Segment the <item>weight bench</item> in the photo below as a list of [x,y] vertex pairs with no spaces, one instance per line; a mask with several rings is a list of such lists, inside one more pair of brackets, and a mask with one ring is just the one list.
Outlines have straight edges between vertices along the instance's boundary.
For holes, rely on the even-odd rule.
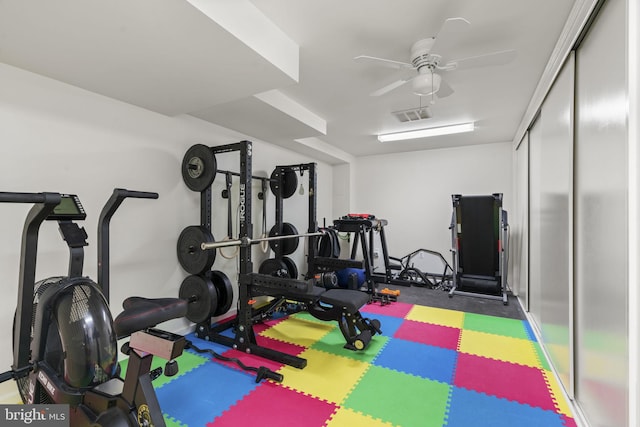
[[302,292],[270,292],[279,294],[270,296],[280,298],[273,305],[273,307],[280,305],[280,302],[293,301],[303,304],[297,309],[288,312],[306,311],[314,317],[323,321],[337,321],[341,331],[346,341],[344,348],[355,351],[365,349],[375,334],[381,334],[379,320],[364,318],[358,310],[369,302],[370,296],[364,292],[346,289],[327,289],[317,286],[310,286],[305,282],[295,281],[305,283],[304,287],[309,287]]
[[453,210],[451,224],[453,265],[453,286],[449,293],[449,298],[456,294],[502,300],[504,305],[508,304],[506,289],[506,284],[508,253],[508,228],[507,213],[502,208],[502,193],[496,193],[491,195],[475,196],[452,195]]
[[318,319],[326,321],[337,320],[341,331],[347,342],[344,347],[351,350],[362,350],[366,348],[375,333],[381,334],[380,323],[378,319],[373,319],[363,318],[359,310],[363,306],[369,301],[369,295],[363,292],[345,289],[332,289],[324,291],[322,288],[314,287],[322,291],[312,305],[307,307],[310,314]]
[[[346,342],[344,348],[356,351],[365,349],[375,334],[381,334],[380,323],[377,319],[371,320],[363,317],[358,310],[368,302],[370,297],[367,293],[344,289],[325,289],[315,285],[313,280],[306,281],[254,273],[240,275],[240,290],[238,316],[213,326],[206,323],[199,323],[196,328],[196,336],[205,339],[295,367],[304,369],[307,360],[261,346],[256,343],[253,325],[255,319],[260,318],[261,314],[270,312],[287,301],[292,301],[303,305],[295,311],[305,310],[317,319],[324,321],[337,321]],[[249,299],[259,296],[267,296],[276,298],[266,307],[255,310],[248,304]],[[235,329],[235,337],[230,337],[221,333],[231,328]]]
[[337,321],[341,331],[346,341],[345,348],[352,350],[362,350],[367,347],[373,335],[381,334],[380,323],[377,319],[371,320],[363,317],[359,311],[361,307],[369,302],[370,296],[364,292],[346,289],[326,289],[315,285],[313,280],[304,281],[293,279],[257,274],[252,274],[252,287],[253,295],[261,295],[281,298],[292,301],[303,303],[306,311],[314,317],[323,321]]

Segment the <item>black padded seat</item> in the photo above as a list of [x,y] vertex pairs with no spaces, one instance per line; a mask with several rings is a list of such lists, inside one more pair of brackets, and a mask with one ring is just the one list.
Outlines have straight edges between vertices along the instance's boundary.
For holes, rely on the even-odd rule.
[[114,321],[114,326],[117,337],[120,338],[131,335],[131,333],[151,327],[163,322],[176,318],[184,317],[187,313],[188,305],[188,301],[177,298],[165,298],[151,299],[139,297],[129,297],[123,303],[124,311],[119,314]]
[[334,306],[346,308],[351,314],[356,312],[369,301],[369,296],[367,293],[348,289],[330,289],[320,295],[319,301],[323,303],[330,304]]

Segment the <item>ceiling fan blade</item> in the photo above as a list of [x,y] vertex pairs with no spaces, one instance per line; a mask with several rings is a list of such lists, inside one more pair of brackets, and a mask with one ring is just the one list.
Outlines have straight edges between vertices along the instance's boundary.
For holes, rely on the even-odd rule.
[[443,79],[440,82],[439,90],[436,93],[437,97],[440,98],[444,98],[449,96],[453,94],[454,92],[453,88]]
[[505,50],[487,54],[450,61],[441,68],[445,70],[453,69],[457,70],[490,66],[504,65],[513,61],[517,55],[516,50]]
[[361,62],[372,62],[384,66],[396,69],[413,68],[413,65],[405,62],[398,61],[381,58],[364,55],[354,57],[354,60]]
[[403,85],[412,79],[409,78],[405,79],[401,79],[393,82],[375,91],[370,93],[370,96],[380,96],[385,94]]
[[470,22],[462,17],[456,17],[446,19],[435,37],[435,41],[430,51],[435,53],[444,52],[448,52],[452,46],[454,46],[459,40],[458,36],[470,28]]

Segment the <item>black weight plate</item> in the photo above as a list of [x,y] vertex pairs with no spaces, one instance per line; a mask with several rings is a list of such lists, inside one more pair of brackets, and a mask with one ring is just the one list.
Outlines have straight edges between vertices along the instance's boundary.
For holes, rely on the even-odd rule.
[[212,185],[217,173],[217,163],[215,155],[208,146],[201,144],[196,144],[189,148],[185,154],[182,163],[182,176],[185,183],[190,190],[198,192],[203,192]]
[[179,290],[179,298],[189,301],[187,315],[187,319],[195,323],[199,323],[204,321],[208,318],[212,316],[218,305],[218,298],[216,289],[212,281],[199,275],[190,275],[183,280]]
[[211,281],[212,281],[217,291],[218,299],[218,304],[213,314],[215,316],[219,316],[227,313],[231,307],[233,299],[233,288],[231,282],[226,274],[220,271],[215,270],[210,273]]
[[285,256],[281,259],[286,266],[289,278],[296,279],[298,278],[298,270],[295,262],[290,258]]
[[278,277],[288,277],[287,268],[286,264],[282,260],[270,258],[262,262],[259,268],[259,273]]
[[[269,241],[270,246],[273,251],[277,251],[278,246],[280,246],[282,250],[282,255],[289,255],[296,251],[298,247],[299,243],[299,237],[293,237],[289,238],[285,238],[274,240]],[[281,236],[293,236],[298,235],[298,231],[295,226],[289,223],[285,222],[282,225],[282,229]],[[269,233],[269,237],[273,237],[278,236],[278,224],[272,227]]]
[[324,257],[328,258],[333,257],[334,251],[334,239],[333,239],[329,229],[322,229],[319,231],[324,231],[324,234],[319,238],[317,243],[318,247],[317,251],[319,257]]
[[[298,182],[297,173],[291,168],[286,167],[284,168],[278,168],[273,171],[270,177],[270,188],[273,194],[277,196],[279,195],[285,199],[291,197],[297,191]],[[280,174],[282,174],[282,186],[280,187],[278,180]]]
[[187,226],[181,233],[178,239],[177,246],[177,254],[179,262],[185,271],[191,274],[200,274],[209,270],[214,263],[217,251],[213,250],[201,250],[201,243],[210,243],[214,242],[213,236],[207,228],[202,226]]
[[340,256],[341,249],[340,244],[340,240],[337,231],[333,229],[329,229],[329,234],[333,242],[333,252],[332,257],[335,258],[339,258]]

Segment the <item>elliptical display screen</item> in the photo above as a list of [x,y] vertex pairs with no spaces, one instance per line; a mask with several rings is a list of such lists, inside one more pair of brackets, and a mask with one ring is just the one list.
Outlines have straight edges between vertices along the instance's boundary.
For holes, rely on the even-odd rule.
[[48,216],[46,220],[85,220],[86,214],[82,205],[78,197],[74,195],[63,194],[60,203],[54,208],[53,213]]

